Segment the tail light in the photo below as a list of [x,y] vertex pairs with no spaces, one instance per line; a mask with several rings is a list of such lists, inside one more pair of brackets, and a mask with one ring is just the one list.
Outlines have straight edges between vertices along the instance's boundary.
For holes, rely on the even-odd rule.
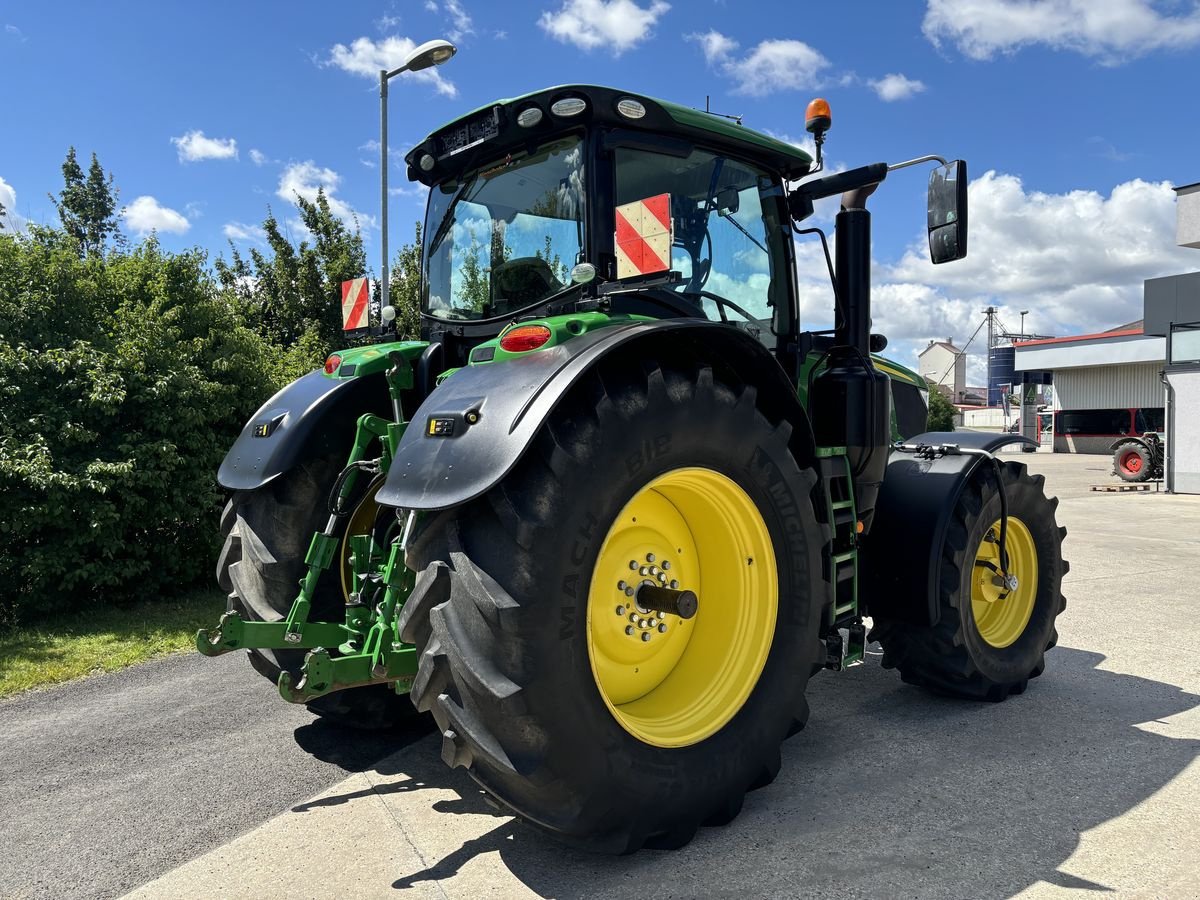
[[331,354],[326,360],[324,366],[325,373],[332,375],[340,366],[343,358],[337,354]]
[[551,330],[545,325],[525,325],[512,328],[501,337],[499,342],[501,349],[510,352],[524,352],[538,349],[548,342],[551,336]]

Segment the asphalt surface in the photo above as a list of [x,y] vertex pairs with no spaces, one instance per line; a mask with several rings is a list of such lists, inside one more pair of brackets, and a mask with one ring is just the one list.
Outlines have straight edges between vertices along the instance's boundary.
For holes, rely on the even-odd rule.
[[168,657],[123,671],[24,694],[0,704],[0,897],[115,897],[227,841],[421,737],[423,729],[383,733],[347,732],[313,717],[305,708],[282,702],[272,685],[253,671],[240,652],[211,660],[192,653]]
[[704,829],[686,849],[609,859],[568,851],[490,809],[467,777],[442,766],[438,736],[416,732],[370,737],[342,734],[283,702],[234,655],[217,660],[180,657],[0,703],[0,896],[112,896],[141,884],[134,897],[317,897],[326,895],[452,897],[608,897],[816,896],[869,897],[1200,897],[1200,822],[1194,800],[1200,790],[1200,633],[1194,573],[1200,565],[1200,497],[1092,493],[1087,486],[1112,481],[1102,457],[1022,456],[1061,498],[1058,520],[1070,530],[1064,551],[1074,567],[1063,586],[1069,606],[1059,621],[1061,644],[1048,655],[1047,671],[1022,695],[996,705],[936,698],[880,668],[877,646],[862,667],[813,679],[810,726],[784,745],[784,769],[774,784],[750,795],[742,815],[726,828]]

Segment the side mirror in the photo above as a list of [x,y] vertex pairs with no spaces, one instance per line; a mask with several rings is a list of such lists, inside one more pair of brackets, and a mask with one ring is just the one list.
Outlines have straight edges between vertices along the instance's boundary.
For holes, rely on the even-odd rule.
[[931,262],[939,264],[964,258],[967,253],[968,221],[967,180],[966,163],[962,160],[956,160],[933,171],[930,176],[928,192],[928,234]]

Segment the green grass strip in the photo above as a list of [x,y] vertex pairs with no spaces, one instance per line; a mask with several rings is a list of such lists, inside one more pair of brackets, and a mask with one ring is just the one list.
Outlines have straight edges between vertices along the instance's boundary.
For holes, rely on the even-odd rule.
[[108,607],[49,618],[30,626],[0,631],[0,699],[32,688],[59,683],[97,673],[116,671],[159,656],[193,648],[197,628],[215,625],[225,606],[224,596],[215,591],[196,591],[175,600],[157,599],[126,607]]

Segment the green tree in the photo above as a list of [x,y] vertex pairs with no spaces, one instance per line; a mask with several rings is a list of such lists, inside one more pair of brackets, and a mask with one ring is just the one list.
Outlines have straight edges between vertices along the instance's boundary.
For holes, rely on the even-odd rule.
[[929,392],[929,400],[928,429],[932,431],[955,431],[954,419],[957,414],[957,410],[943,394],[933,382],[926,379]]
[[50,194],[51,202],[55,205],[64,231],[77,241],[82,255],[104,254],[109,237],[118,233],[116,214],[118,193],[111,174],[106,173],[93,152],[91,162],[86,180],[76,157],[75,147],[70,147],[62,168],[64,187],[57,199]]
[[356,221],[351,229],[332,209],[322,189],[312,201],[296,196],[304,236],[296,246],[270,210],[263,224],[267,248],[250,248],[247,258],[231,244],[230,260],[218,259],[214,264],[221,287],[242,303],[248,321],[263,337],[287,350],[286,372],[296,376],[317,366],[332,349],[350,344],[341,327],[341,282],[363,276],[368,265],[360,231]]
[[389,299],[396,312],[396,335],[403,340],[413,340],[420,336],[420,296],[422,227],[419,221],[415,223],[415,234],[413,243],[403,243],[394,258],[389,273]]

